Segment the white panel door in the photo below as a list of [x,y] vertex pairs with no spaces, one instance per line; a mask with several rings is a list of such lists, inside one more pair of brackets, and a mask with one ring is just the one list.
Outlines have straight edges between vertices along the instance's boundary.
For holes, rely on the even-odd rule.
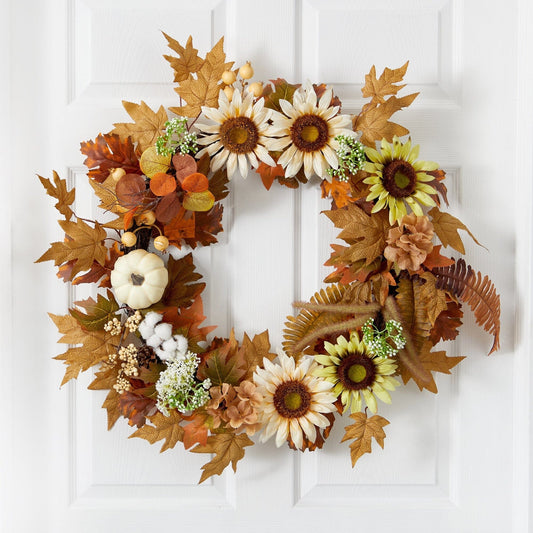
[[[532,133],[528,88],[531,82],[531,6],[524,0],[420,0],[157,0],[4,0],[0,28],[0,45],[4,100],[1,135],[4,203],[12,231],[3,232],[8,253],[2,257],[2,383],[6,419],[3,432],[1,525],[6,533],[45,532],[223,531],[346,531],[434,533],[526,533],[529,518],[530,276]],[[88,214],[96,209],[86,182],[78,145],[126,119],[120,100],[145,101],[151,106],[176,106],[170,69],[162,54],[167,52],[161,30],[182,42],[190,33],[203,53],[225,34],[227,55],[239,64],[252,59],[258,80],[284,77],[294,82],[308,79],[333,85],[347,112],[357,113],[363,103],[359,92],[369,67],[398,67],[409,59],[408,86],[422,95],[397,118],[410,129],[414,142],[422,144],[422,158],[438,161],[449,175],[450,211],[463,220],[489,250],[468,246],[469,263],[491,276],[502,296],[502,350],[488,359],[489,338],[467,318],[454,355],[469,355],[449,376],[438,379],[439,395],[418,391],[412,384],[396,391],[393,403],[379,411],[390,421],[385,444],[351,468],[348,445],[339,444],[344,423],[340,420],[323,450],[298,454],[270,443],[248,448],[235,476],[229,472],[197,486],[202,458],[178,447],[163,454],[141,439],[126,439],[132,430],[123,422],[107,433],[101,394],[86,389],[90,375],[59,389],[63,368],[50,358],[58,353],[56,329],[45,313],[61,314],[83,294],[61,284],[50,265],[32,264],[50,242],[61,238],[50,205],[34,174],[49,176],[54,168],[78,190],[77,210]],[[259,333],[268,327],[274,347],[281,344],[284,317],[292,313],[291,302],[316,292],[328,271],[323,265],[336,232],[320,211],[327,208],[316,183],[295,191],[274,186],[268,193],[254,175],[245,180],[234,179],[225,207],[225,231],[218,245],[195,251],[195,261],[208,283],[205,300],[209,323],[220,325],[216,335]]]

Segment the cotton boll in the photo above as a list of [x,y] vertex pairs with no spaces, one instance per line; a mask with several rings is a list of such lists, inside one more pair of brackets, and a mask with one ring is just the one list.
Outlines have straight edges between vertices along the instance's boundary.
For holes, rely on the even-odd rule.
[[154,349],[159,347],[161,345],[162,341],[162,340],[158,335],[154,334],[147,339],[146,340],[146,344]]
[[177,351],[184,354],[187,352],[188,348],[188,341],[186,337],[182,335],[174,335],[173,338],[176,341],[177,345]]
[[159,336],[162,340],[166,340],[171,339],[172,335],[172,325],[169,323],[161,323],[154,327],[154,333]]
[[167,362],[171,360],[172,360],[170,356],[172,354],[159,347],[157,348],[155,348],[155,352],[158,357],[163,361]]
[[162,315],[156,312],[152,311],[151,311],[146,314],[146,315],[143,321],[143,322],[152,327],[154,327],[163,319]]
[[171,352],[175,352],[178,348],[178,344],[176,340],[173,339],[175,338],[171,338],[164,341],[161,346],[165,351]]
[[142,337],[142,338],[147,339],[150,337],[154,334],[154,327],[145,322],[147,321],[142,321],[139,325],[138,330]]

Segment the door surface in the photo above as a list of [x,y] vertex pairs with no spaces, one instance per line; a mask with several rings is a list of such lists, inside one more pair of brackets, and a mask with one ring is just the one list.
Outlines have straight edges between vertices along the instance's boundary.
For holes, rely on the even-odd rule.
[[[499,533],[528,531],[529,501],[530,310],[531,106],[531,6],[523,0],[377,0],[196,0],[192,2],[169,0],[28,0],[4,2],[0,32],[2,71],[7,77],[1,134],[4,205],[12,230],[3,232],[8,252],[2,259],[3,390],[5,411],[1,523],[7,533],[41,532],[230,531],[281,532],[346,531],[432,533]],[[227,55],[239,65],[251,59],[258,79],[323,82],[334,86],[346,112],[355,113],[364,104],[359,91],[370,66],[397,68],[409,59],[408,89],[422,93],[412,106],[396,116],[421,146],[423,159],[438,161],[448,174],[450,211],[466,223],[486,249],[468,243],[467,256],[475,268],[491,276],[502,297],[502,350],[487,358],[491,340],[467,317],[453,355],[469,355],[449,377],[438,378],[438,397],[408,384],[379,412],[390,421],[384,451],[378,447],[352,470],[340,420],[323,450],[298,454],[269,443],[248,448],[236,475],[228,472],[197,486],[202,458],[179,447],[161,454],[144,440],[127,438],[132,429],[120,422],[108,433],[102,395],[86,389],[90,375],[60,389],[63,366],[50,358],[58,353],[56,329],[45,313],[65,314],[68,305],[85,294],[61,284],[50,265],[32,263],[60,234],[48,201],[35,175],[50,177],[54,168],[78,190],[77,212],[91,214],[96,207],[89,192],[78,144],[126,119],[120,100],[145,101],[152,107],[177,105],[162,30],[182,42],[191,34],[197,47],[204,53],[224,34]],[[205,301],[209,324],[218,324],[217,334],[270,331],[273,345],[280,346],[284,319],[293,312],[291,303],[318,291],[328,270],[323,266],[336,231],[320,211],[327,208],[316,182],[296,191],[274,186],[268,193],[254,174],[246,180],[234,178],[225,207],[225,229],[218,245],[194,252],[196,262],[208,284]]]

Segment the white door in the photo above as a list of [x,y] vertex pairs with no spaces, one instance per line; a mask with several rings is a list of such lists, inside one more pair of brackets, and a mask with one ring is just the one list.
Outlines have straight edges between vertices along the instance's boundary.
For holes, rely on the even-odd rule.
[[[3,3],[0,31],[3,103],[0,137],[4,212],[11,216],[11,233],[4,218],[2,270],[2,386],[4,411],[2,469],[2,527],[6,533],[44,532],[217,531],[315,531],[525,533],[529,526],[530,303],[530,273],[532,149],[531,112],[532,13],[529,0],[269,0],[157,0],[22,0]],[[339,421],[323,451],[299,454],[269,443],[248,448],[235,476],[231,471],[197,486],[202,458],[179,447],[161,454],[144,440],[127,438],[132,429],[122,422],[108,433],[100,392],[88,391],[89,375],[60,389],[63,366],[50,358],[59,352],[56,329],[45,313],[62,314],[77,295],[56,279],[52,266],[32,263],[59,236],[50,204],[34,174],[50,177],[54,168],[80,190],[76,209],[88,214],[96,207],[82,194],[85,177],[78,145],[126,119],[120,100],[176,106],[162,30],[183,42],[190,33],[203,53],[225,34],[227,55],[239,64],[251,59],[258,79],[284,77],[294,82],[308,79],[334,85],[348,113],[361,109],[360,87],[369,68],[399,67],[409,58],[408,87],[422,95],[396,119],[408,127],[426,159],[439,161],[449,175],[450,212],[462,219],[489,251],[469,245],[466,256],[475,268],[490,275],[502,295],[502,350],[487,358],[490,339],[467,318],[454,355],[469,355],[452,373],[438,380],[439,395],[418,391],[412,383],[396,392],[393,403],[379,412],[390,421],[384,451],[378,447],[352,470],[347,443],[339,444],[344,423]],[[195,252],[196,263],[207,278],[206,313],[222,337],[234,326],[238,335],[270,330],[274,347],[281,343],[283,323],[295,299],[310,297],[328,271],[324,266],[335,231],[319,211],[326,207],[316,186],[293,191],[274,186],[268,193],[254,176],[232,182],[223,237],[217,246]]]

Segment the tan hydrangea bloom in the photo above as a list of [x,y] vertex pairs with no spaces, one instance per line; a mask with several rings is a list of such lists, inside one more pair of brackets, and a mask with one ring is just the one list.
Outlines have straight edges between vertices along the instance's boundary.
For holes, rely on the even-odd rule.
[[262,396],[257,390],[255,384],[249,381],[243,381],[238,387],[234,387],[228,383],[224,383],[220,386],[211,387],[210,391],[211,399],[206,407],[207,412],[213,419],[213,427],[216,428],[223,424],[227,424],[234,429],[244,431],[249,435],[253,435],[259,428],[257,407],[261,404]]
[[388,245],[384,251],[385,258],[397,264],[400,269],[414,271],[418,270],[426,258],[433,248],[432,240],[434,232],[432,224],[426,216],[417,216],[414,214],[410,214],[403,217],[398,226],[390,229],[388,235],[387,241]]

